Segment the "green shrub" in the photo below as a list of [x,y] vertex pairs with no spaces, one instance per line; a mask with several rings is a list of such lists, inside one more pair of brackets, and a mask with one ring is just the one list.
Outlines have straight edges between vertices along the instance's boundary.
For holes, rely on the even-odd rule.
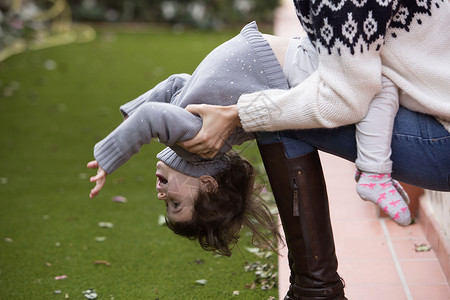
[[217,28],[227,24],[233,24],[247,22],[251,20],[256,20],[260,22],[272,21],[273,11],[278,5],[278,0],[223,0],[203,1],[199,0],[195,1],[189,0],[154,0],[150,1],[140,0],[129,1],[111,0],[93,0],[89,1],[75,0],[77,1],[69,1],[73,12],[74,19],[80,21],[133,21],[160,22],[172,24],[181,24],[203,28]]

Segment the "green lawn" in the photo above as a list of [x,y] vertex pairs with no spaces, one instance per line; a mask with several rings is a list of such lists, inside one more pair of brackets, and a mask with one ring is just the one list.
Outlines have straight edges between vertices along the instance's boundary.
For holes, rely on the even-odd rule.
[[[252,289],[245,287],[256,279],[255,273],[243,270],[246,263],[262,260],[245,249],[251,245],[245,233],[231,258],[217,257],[201,249],[197,243],[175,236],[164,226],[158,225],[158,217],[164,213],[165,207],[155,196],[155,154],[164,147],[156,143],[146,147],[123,167],[109,177],[107,185],[97,198],[89,199],[90,184],[87,179],[93,173],[84,166],[93,158],[92,147],[121,121],[118,106],[133,99],[173,73],[191,72],[204,56],[216,46],[237,32],[187,32],[175,34],[167,30],[112,31],[102,28],[95,41],[83,44],[73,44],[20,54],[0,62],[0,299],[65,299],[85,299],[82,292],[92,287],[98,292],[98,299],[267,299],[278,294],[276,288],[265,291],[259,287]],[[243,154],[257,165],[261,163],[254,142],[241,147]],[[118,203],[111,200],[116,194],[128,198],[127,203]],[[112,222],[113,228],[98,227],[98,222]],[[261,261],[276,264],[276,255]],[[207,279],[206,285],[194,284],[198,279]],[[56,276],[66,275],[67,279],[55,280]],[[233,296],[233,291],[240,291],[239,295]],[[96,260],[109,264],[95,264]]]

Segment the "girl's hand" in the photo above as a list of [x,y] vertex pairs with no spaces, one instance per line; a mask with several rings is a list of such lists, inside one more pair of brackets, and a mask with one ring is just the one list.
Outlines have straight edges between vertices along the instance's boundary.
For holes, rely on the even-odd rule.
[[88,162],[87,167],[91,169],[98,169],[97,171],[97,175],[90,178],[90,182],[95,182],[96,184],[94,188],[90,191],[90,195],[89,196],[91,199],[95,197],[100,191],[103,187],[106,181],[107,173],[99,166],[97,161],[90,161],[92,162]]
[[237,105],[224,106],[201,104],[194,104],[186,106],[186,110],[201,117],[203,122],[202,128],[193,139],[177,143],[189,152],[198,154],[204,158],[213,158],[220,150],[230,135],[236,127],[242,127],[238,116]]

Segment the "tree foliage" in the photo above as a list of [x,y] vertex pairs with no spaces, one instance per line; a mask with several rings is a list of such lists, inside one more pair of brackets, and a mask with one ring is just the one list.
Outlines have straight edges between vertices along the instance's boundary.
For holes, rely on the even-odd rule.
[[273,11],[278,5],[278,0],[213,0],[209,1],[203,0],[131,0],[124,1],[120,0],[74,0],[70,2],[74,19],[80,21],[106,21],[137,22],[154,22],[174,24],[181,24],[194,27],[207,28],[216,28],[228,24],[241,23],[256,20],[260,22],[272,21]]

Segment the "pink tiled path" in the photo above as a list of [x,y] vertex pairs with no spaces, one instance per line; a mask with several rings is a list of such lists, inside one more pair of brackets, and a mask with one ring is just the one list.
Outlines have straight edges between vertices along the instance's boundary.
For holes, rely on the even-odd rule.
[[[426,252],[415,252],[416,245],[429,244],[420,225],[416,224],[403,228],[388,219],[376,217],[375,206],[371,203],[362,201],[356,193],[353,177],[354,171],[354,164],[328,154],[321,153],[321,157],[327,184],[332,222],[337,254],[339,262],[339,273],[344,279],[346,283],[345,293],[348,299],[355,300],[443,300],[450,299],[450,290],[444,273],[433,250]],[[285,249],[282,249],[282,253],[279,259],[280,300],[285,295],[288,288],[289,270],[287,263]]]
[[[348,298],[352,300],[450,300],[450,289],[443,271],[433,250],[426,252],[415,252],[415,246],[424,243],[429,244],[420,224],[415,224],[405,228],[399,226],[386,218],[377,218],[374,205],[361,200],[355,191],[354,172],[354,164],[328,154],[321,153],[321,157],[327,184],[332,222],[339,265],[338,271],[345,281],[346,285],[345,291]],[[287,37],[298,35],[301,29],[296,17],[292,1],[288,0],[282,0],[283,5],[276,11],[274,26],[274,34]],[[282,249],[279,260],[280,300],[285,295],[288,288],[289,272],[286,256],[286,249]]]

